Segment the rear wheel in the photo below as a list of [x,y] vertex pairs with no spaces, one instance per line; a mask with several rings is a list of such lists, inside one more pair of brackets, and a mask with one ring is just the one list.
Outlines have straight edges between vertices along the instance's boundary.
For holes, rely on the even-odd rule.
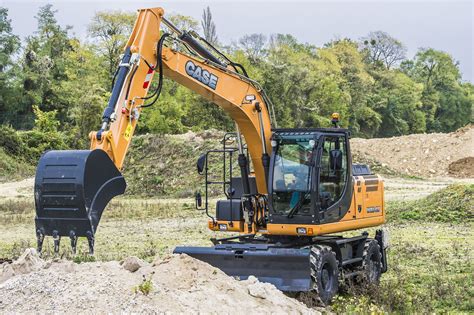
[[379,283],[382,271],[382,258],[380,246],[376,240],[367,240],[364,247],[363,259],[361,269],[363,273],[360,281],[364,285],[370,286],[373,285],[378,285]]
[[328,305],[333,297],[334,297],[338,290],[339,273],[337,260],[335,254],[329,246],[317,245],[312,247],[311,248],[310,260],[311,266],[311,275],[313,284],[312,293],[317,303],[323,305]]

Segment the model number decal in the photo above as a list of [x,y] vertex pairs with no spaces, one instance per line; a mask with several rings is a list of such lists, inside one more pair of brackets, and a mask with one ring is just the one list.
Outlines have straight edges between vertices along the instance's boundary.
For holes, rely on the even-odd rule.
[[186,64],[185,66],[185,70],[188,75],[207,86],[214,90],[216,89],[218,78],[217,76],[204,69],[203,69],[199,66],[195,65],[190,59]]
[[366,211],[368,212],[366,213],[377,213],[381,211],[381,208],[378,206],[374,207],[368,207]]

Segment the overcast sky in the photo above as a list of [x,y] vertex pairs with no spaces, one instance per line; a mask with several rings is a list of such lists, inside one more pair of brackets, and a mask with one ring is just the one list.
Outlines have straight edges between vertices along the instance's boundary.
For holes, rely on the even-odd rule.
[[245,34],[262,33],[267,35],[275,33],[290,33],[302,41],[320,46],[333,39],[345,37],[359,39],[371,31],[382,30],[403,42],[408,49],[408,57],[412,57],[420,47],[430,47],[448,52],[459,62],[464,80],[474,82],[473,66],[474,62],[473,24],[474,8],[473,1],[391,1],[387,0],[369,1],[262,1],[184,1],[178,0],[170,1],[162,0],[156,1],[95,0],[52,0],[48,1],[32,0],[0,0],[1,6],[8,8],[15,33],[24,38],[36,29],[37,24],[34,18],[39,7],[51,2],[58,11],[57,16],[60,25],[73,25],[73,33],[82,38],[86,37],[88,23],[95,12],[106,10],[134,11],[138,8],[161,6],[169,13],[178,13],[191,16],[199,20],[205,7],[210,6],[216,26],[218,37],[221,42],[228,44]]

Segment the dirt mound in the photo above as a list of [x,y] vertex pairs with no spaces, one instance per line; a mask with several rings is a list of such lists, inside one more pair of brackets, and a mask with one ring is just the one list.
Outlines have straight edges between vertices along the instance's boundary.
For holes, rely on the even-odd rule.
[[[12,264],[3,264],[0,268],[0,279],[13,269],[15,274],[0,280],[0,313],[78,313],[129,313],[134,312],[157,313],[182,313],[187,312],[198,313],[234,313],[237,308],[239,313],[272,313],[313,314],[318,312],[287,296],[271,285],[258,282],[253,276],[247,281],[238,281],[226,275],[221,271],[207,264],[185,255],[172,255],[149,264],[135,258],[127,259],[121,264],[116,261],[75,264],[69,261],[60,261],[46,262],[38,258],[34,250],[28,250],[22,263],[20,259]],[[150,293],[146,296],[139,287],[146,280],[152,283]],[[134,273],[126,270],[132,260],[139,267]],[[15,264],[30,266],[17,272]]]
[[388,173],[400,173],[413,176],[426,177],[434,177],[449,176],[474,178],[473,164],[474,154],[474,125],[469,125],[458,130],[452,133],[414,134],[405,136],[389,138],[367,139],[361,139],[357,138],[351,140],[351,147],[355,162],[356,161],[370,164],[380,171],[385,171]]
[[449,172],[450,175],[454,177],[474,178],[474,157],[467,157],[458,160],[450,164],[448,168]]

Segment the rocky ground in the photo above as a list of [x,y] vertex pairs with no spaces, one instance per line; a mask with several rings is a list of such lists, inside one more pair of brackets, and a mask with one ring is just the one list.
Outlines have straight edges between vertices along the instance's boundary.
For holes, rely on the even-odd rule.
[[185,255],[171,255],[162,259],[158,258],[152,263],[147,263],[135,257],[129,257],[123,261],[76,263],[64,260],[45,261],[38,257],[34,249],[27,249],[20,258],[11,264],[4,263],[0,268],[0,313],[136,313],[182,313],[186,312],[199,313],[241,313],[319,314],[315,309],[310,309],[295,299],[286,296],[272,285],[259,282],[253,277],[245,281],[238,281],[229,277],[219,270],[207,264]]

